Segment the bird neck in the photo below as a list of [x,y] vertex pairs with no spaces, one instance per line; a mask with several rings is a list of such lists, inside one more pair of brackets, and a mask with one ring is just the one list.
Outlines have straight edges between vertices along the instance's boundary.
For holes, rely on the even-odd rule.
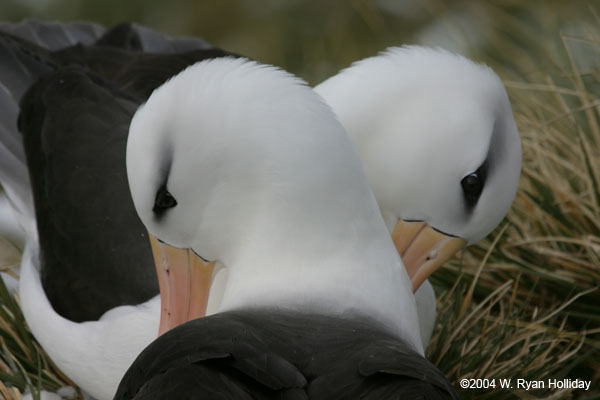
[[[284,200],[265,202],[265,208],[256,218],[253,229],[246,232],[245,239],[236,248],[236,252],[223,262],[231,269],[220,311],[251,307],[259,308],[276,307],[298,311],[337,316],[344,315],[369,316],[389,327],[390,331],[413,344],[416,350],[421,349],[415,303],[407,274],[396,251],[374,200],[369,191],[363,191],[369,195],[364,197],[361,206],[356,207],[354,202],[340,204],[324,213],[318,196],[294,192],[296,209],[291,209]],[[353,200],[361,197],[357,192]]]

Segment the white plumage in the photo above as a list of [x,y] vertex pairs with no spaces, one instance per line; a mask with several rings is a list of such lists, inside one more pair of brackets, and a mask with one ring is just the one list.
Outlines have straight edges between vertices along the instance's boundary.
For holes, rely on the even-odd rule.
[[[191,248],[204,259],[221,261],[230,272],[219,311],[250,307],[274,306],[333,315],[352,313],[376,318],[422,353],[414,300],[407,275],[396,252],[366,181],[358,158],[346,134],[329,109],[316,94],[299,80],[280,70],[239,59],[217,59],[193,65],[154,92],[132,121],[128,145],[127,168],[134,203],[141,219],[153,235],[172,246]],[[177,201],[177,205],[158,218],[153,212],[156,192],[163,184]],[[180,106],[173,106],[175,99],[184,99]]]
[[[490,68],[445,50],[414,46],[391,48],[377,56],[361,60],[314,88],[330,105],[351,137],[361,159],[369,182],[390,232],[399,219],[424,221],[437,230],[462,238],[471,244],[483,238],[495,228],[508,211],[516,193],[521,164],[521,145],[508,98],[500,79]],[[435,318],[435,300],[432,288],[428,283],[416,292],[424,345],[428,343]],[[487,175],[484,188],[473,210],[466,207],[461,182],[464,177],[478,169],[487,160]]]
[[38,262],[39,258],[37,244],[30,241],[26,246],[22,259],[19,292],[23,313],[33,334],[53,361],[64,373],[87,393],[99,400],[112,399],[119,382],[127,369],[143,349],[156,338],[159,324],[160,308],[160,300],[159,296],[137,306],[122,306],[108,311],[98,321],[74,322],[62,317],[53,309],[46,296],[41,284]]

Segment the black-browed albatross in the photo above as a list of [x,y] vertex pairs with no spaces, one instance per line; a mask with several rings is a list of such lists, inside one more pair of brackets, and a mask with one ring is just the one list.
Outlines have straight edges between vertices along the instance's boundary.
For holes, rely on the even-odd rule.
[[426,348],[435,320],[435,294],[425,278],[461,248],[480,240],[491,232],[508,212],[516,193],[521,167],[521,144],[507,94],[498,76],[488,67],[443,49],[414,46],[393,47],[374,57],[362,59],[314,88],[332,108],[352,139],[362,161],[367,178],[413,283],[418,306],[422,339]]
[[217,314],[195,320],[169,331],[145,349],[126,374],[114,399],[220,398],[229,399],[260,399],[457,398],[453,388],[436,368],[423,357],[415,303],[410,280],[386,228],[350,140],[328,106],[300,80],[280,70],[243,59],[220,58],[197,63],[177,75],[155,91],[132,119],[127,147],[127,172],[135,208],[145,226],[164,251],[221,263],[230,271]]

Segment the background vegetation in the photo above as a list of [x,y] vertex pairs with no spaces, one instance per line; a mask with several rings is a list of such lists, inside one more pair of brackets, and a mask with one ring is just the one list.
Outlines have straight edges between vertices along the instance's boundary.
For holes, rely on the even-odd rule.
[[[442,46],[491,65],[503,79],[509,93],[524,147],[523,173],[517,198],[507,218],[489,238],[463,252],[432,278],[438,295],[438,323],[427,355],[454,383],[463,378],[592,379],[591,390],[543,390],[521,391],[514,389],[460,390],[463,398],[600,398],[600,7],[595,1],[525,0],[460,1],[442,0],[313,1],[305,0],[225,0],[215,1],[173,0],[165,2],[143,0],[90,2],[71,0],[4,0],[0,5],[0,19],[18,21],[25,17],[62,20],[92,20],[108,26],[124,21],[136,21],[170,35],[197,35],[218,46],[288,70],[315,84],[354,61],[374,54],[388,46],[409,43]],[[0,286],[0,396],[17,398],[26,387],[55,389],[69,383],[45,357],[25,327],[17,305]]]

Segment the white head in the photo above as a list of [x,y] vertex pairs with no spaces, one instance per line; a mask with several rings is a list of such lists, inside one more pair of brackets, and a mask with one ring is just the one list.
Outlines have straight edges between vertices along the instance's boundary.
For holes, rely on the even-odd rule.
[[364,166],[366,175],[388,225],[392,230],[398,220],[425,222],[438,231],[463,239],[468,244],[478,241],[492,231],[506,214],[515,196],[521,168],[521,145],[508,98],[501,81],[490,68],[444,50],[410,46],[389,49],[380,55],[360,61],[314,88],[332,108],[352,138]]
[[258,306],[289,307],[313,312],[342,313],[352,310],[368,313],[387,323],[420,348],[416,324],[402,323],[402,319],[417,321],[408,278],[394,249],[351,142],[331,111],[317,95],[301,81],[278,69],[242,59],[216,59],[202,62],[187,69],[156,90],[132,119],[127,152],[128,177],[136,210],[151,234],[174,247],[189,248],[206,260],[218,260],[230,270],[221,310]]

